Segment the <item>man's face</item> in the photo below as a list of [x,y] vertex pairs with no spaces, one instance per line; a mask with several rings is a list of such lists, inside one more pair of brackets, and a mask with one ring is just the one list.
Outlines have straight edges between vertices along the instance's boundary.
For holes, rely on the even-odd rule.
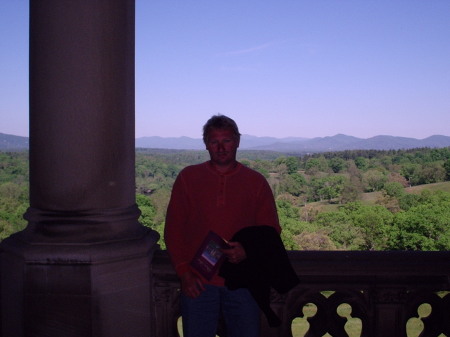
[[232,164],[236,161],[236,153],[239,146],[239,140],[230,129],[211,129],[208,134],[206,148],[210,155],[211,160],[215,165],[220,166],[226,166]]

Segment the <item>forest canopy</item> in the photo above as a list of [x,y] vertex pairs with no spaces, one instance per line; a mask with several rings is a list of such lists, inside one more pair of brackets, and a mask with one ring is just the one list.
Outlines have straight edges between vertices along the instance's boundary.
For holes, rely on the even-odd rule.
[[[282,238],[287,249],[298,250],[450,250],[450,148],[446,148],[379,151],[367,150],[321,153],[299,156],[266,151],[239,151],[238,158],[243,164],[260,172],[269,182],[275,197],[282,229]],[[165,214],[173,182],[183,167],[208,160],[207,151],[196,151],[137,149],[136,154],[135,170],[136,178],[136,201],[142,213],[139,222],[163,234]],[[0,240],[24,228],[26,224],[23,215],[28,207],[28,152],[0,152]],[[165,249],[163,238],[159,244]]]

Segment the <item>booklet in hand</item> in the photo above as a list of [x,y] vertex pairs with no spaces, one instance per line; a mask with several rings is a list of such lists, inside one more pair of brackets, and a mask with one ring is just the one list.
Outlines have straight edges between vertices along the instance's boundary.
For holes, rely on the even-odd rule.
[[191,262],[191,266],[206,279],[209,281],[216,272],[225,258],[225,256],[222,251],[222,249],[230,248],[226,241],[216,233],[211,230],[207,235],[199,249]]

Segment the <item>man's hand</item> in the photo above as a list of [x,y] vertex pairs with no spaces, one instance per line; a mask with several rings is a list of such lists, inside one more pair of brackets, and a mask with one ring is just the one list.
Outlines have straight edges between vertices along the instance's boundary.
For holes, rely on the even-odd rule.
[[194,273],[190,271],[188,271],[181,276],[181,289],[184,295],[185,295],[189,297],[194,298],[198,297],[201,293],[201,292],[205,290],[203,283],[200,277]]
[[227,242],[230,247],[229,249],[224,249],[222,250],[223,252],[227,257],[229,261],[230,262],[236,264],[246,259],[246,254],[245,250],[241,244],[242,243],[236,242]]

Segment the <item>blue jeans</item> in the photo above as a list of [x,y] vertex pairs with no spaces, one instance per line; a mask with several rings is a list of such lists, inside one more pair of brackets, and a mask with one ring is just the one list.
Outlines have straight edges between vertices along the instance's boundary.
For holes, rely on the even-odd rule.
[[260,337],[260,309],[248,290],[243,288],[235,290],[229,290],[225,287],[219,287],[210,285],[206,285],[204,290],[199,297],[192,299],[182,294],[181,300],[181,304],[183,328],[183,337],[212,337],[216,336],[218,324],[221,314],[224,320],[227,333],[227,337]]

